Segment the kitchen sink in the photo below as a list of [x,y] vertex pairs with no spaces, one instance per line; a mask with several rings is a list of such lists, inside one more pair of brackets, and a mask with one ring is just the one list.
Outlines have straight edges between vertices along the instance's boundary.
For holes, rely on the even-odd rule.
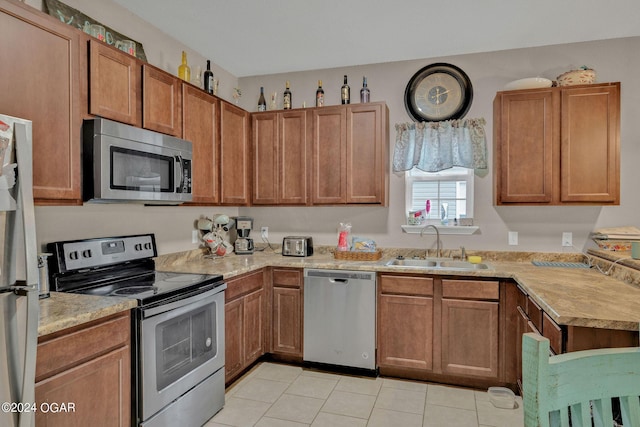
[[456,270],[486,270],[490,269],[489,265],[484,263],[471,263],[467,261],[463,261],[447,259],[402,259],[396,258],[385,263],[386,266],[413,267],[429,269]]

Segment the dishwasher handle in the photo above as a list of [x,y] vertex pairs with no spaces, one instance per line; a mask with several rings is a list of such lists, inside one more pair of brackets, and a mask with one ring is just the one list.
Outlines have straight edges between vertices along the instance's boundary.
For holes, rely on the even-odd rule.
[[359,271],[343,271],[333,270],[311,269],[305,269],[305,277],[319,277],[326,278],[334,280],[340,279],[341,280],[350,279],[371,280],[375,280],[375,273],[371,272]]
[[340,278],[331,278],[328,280],[332,283],[337,284],[342,284],[347,285],[349,281],[348,279]]

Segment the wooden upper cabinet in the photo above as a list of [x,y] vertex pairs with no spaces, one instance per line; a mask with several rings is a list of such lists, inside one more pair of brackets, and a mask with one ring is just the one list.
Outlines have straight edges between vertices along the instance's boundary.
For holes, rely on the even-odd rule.
[[619,204],[620,170],[619,132],[620,120],[620,83],[604,83],[591,85],[499,92],[494,101],[494,135],[495,193],[497,204],[544,204],[549,205],[572,204]]
[[560,156],[561,168],[561,202],[600,202],[604,204],[619,204],[619,164],[620,84],[590,87],[568,88],[562,91],[561,122],[561,152]]
[[142,81],[143,89],[143,119],[142,124],[144,128],[171,135],[177,137],[181,137],[182,133],[182,117],[180,113],[182,108],[181,95],[181,83],[180,79],[174,76],[147,64],[144,64]]
[[94,115],[140,127],[141,121],[139,111],[139,98],[141,73],[140,64],[136,58],[119,50],[112,48],[97,40],[90,40],[89,45],[89,113]]
[[252,115],[253,155],[253,193],[252,200],[253,204],[267,204],[274,205],[278,203],[278,113],[262,113]]
[[312,204],[342,204],[346,203],[346,111],[345,107],[324,107],[314,109],[312,114],[313,120],[312,155]]
[[553,195],[553,162],[556,157],[553,153],[556,144],[558,128],[555,122],[557,118],[554,112],[554,92],[550,89],[546,90],[506,93],[499,95],[494,103],[494,133],[499,141],[499,148],[496,146],[496,179],[499,184],[497,188],[499,203],[551,203]]
[[0,64],[0,113],[33,121],[33,191],[36,204],[81,204],[80,157],[80,139],[82,116],[86,104],[81,97],[81,88],[86,86],[86,56],[81,32],[59,21],[20,3],[1,1],[0,6],[0,49],[2,60]]
[[345,106],[337,106],[317,108],[313,110],[312,136],[311,140],[312,148],[312,204],[376,204],[387,205],[388,171],[388,109],[384,103],[368,103]]
[[388,136],[388,110],[384,104],[378,103],[371,103],[351,106],[347,110],[347,149],[346,156],[347,166],[346,170],[347,174],[346,202],[350,204],[359,203],[381,204],[386,206],[387,181],[387,167],[388,147],[386,143]]
[[182,109],[183,138],[191,142],[193,147],[192,170],[192,204],[219,204],[219,176],[218,172],[219,152],[219,134],[218,129],[219,101],[196,87],[183,83],[182,88],[183,110]]
[[303,205],[308,202],[307,184],[308,180],[307,166],[309,149],[307,134],[307,113],[303,111],[289,111],[278,114],[279,133],[278,144],[279,173],[278,200],[279,204]]
[[244,110],[226,102],[221,102],[220,111],[220,131],[221,135],[220,142],[220,203],[230,205],[247,205],[251,197],[250,190],[251,177],[249,168],[251,163],[251,158],[249,134],[250,130],[249,113]]
[[254,177],[253,182],[253,204],[272,204],[303,205],[307,203],[307,112],[298,110],[275,113],[261,113],[252,115]]

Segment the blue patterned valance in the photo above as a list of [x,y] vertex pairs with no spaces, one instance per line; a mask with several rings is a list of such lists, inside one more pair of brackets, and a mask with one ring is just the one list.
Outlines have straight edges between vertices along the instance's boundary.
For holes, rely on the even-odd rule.
[[413,122],[396,124],[397,133],[393,157],[393,172],[404,172],[415,167],[426,172],[436,172],[457,166],[475,169],[487,169],[487,150],[484,126],[486,122],[484,118],[466,119],[437,122]]

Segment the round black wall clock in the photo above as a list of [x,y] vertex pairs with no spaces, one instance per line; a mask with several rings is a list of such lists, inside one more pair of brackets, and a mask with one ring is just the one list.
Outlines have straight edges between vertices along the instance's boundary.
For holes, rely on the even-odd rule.
[[445,63],[434,63],[421,69],[409,80],[405,92],[405,106],[409,114],[417,121],[442,121],[462,118],[470,108],[473,96],[473,90],[471,82],[466,73],[456,66]]

